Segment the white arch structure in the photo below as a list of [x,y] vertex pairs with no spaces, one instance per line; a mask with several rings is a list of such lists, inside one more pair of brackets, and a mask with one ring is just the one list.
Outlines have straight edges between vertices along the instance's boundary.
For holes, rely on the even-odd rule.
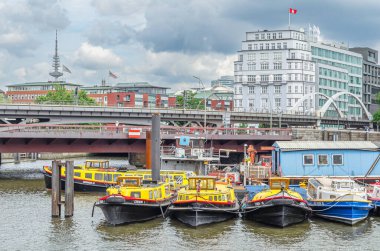
[[[305,100],[314,95],[316,99],[317,94],[324,97],[330,102],[329,105],[332,104],[334,104],[333,105],[341,118],[345,117],[344,116],[344,115],[338,107],[333,98],[326,95],[323,93],[317,92],[313,92],[315,93],[310,93],[304,96],[297,102],[296,103],[290,110],[291,111],[293,111],[301,105]],[[324,113],[323,114],[324,116]]]
[[[319,111],[321,117],[323,117],[328,108],[331,104],[331,103],[335,103],[334,101],[340,96],[345,94],[349,95],[353,97],[358,101],[361,106],[362,110],[364,111],[366,115],[369,120],[372,120],[372,116],[371,114],[366,108],[364,104],[361,100],[360,98],[359,98],[355,95],[349,92],[340,92],[338,93],[337,93],[332,96],[328,100],[322,107]],[[336,106],[336,103],[334,106],[339,110]]]

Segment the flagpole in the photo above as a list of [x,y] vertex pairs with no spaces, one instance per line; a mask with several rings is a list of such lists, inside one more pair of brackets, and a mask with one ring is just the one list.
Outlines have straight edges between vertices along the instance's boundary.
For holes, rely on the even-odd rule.
[[290,11],[288,11],[288,28],[290,31]]

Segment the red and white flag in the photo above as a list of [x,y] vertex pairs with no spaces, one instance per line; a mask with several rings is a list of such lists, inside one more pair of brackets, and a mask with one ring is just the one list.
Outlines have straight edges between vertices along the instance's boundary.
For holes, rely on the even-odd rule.
[[141,132],[141,128],[130,128],[128,132],[128,137],[131,138],[140,138]]
[[292,14],[296,14],[297,13],[297,9],[289,8],[289,13]]
[[109,76],[116,79],[117,78],[119,77],[113,73],[109,70]]

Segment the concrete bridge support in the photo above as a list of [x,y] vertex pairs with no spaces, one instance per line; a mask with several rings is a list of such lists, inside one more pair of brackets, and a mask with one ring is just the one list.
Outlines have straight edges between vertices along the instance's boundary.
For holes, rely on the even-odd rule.
[[12,154],[14,155],[14,162],[16,163],[20,163],[20,159],[21,159],[20,153],[16,153]]

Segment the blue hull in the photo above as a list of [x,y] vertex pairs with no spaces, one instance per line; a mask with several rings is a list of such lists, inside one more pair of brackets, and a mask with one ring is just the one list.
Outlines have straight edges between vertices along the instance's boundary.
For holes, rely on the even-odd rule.
[[373,207],[370,202],[351,202],[347,201],[339,202],[319,202],[309,201],[309,206],[312,208],[314,216],[315,215],[329,220],[341,222],[347,224],[352,225],[365,219],[368,217],[369,212]]
[[374,201],[372,201],[372,203],[374,210],[373,209],[374,214],[380,216],[380,201],[378,200]]

